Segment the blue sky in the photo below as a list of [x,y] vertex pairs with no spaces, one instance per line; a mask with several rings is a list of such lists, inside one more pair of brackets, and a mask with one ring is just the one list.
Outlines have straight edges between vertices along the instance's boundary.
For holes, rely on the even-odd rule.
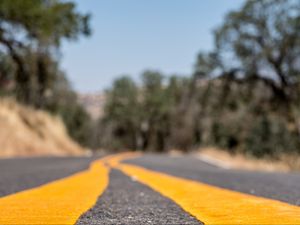
[[139,74],[146,69],[155,69],[167,74],[189,75],[192,71],[197,53],[202,50],[210,50],[213,45],[212,30],[221,23],[228,10],[237,9],[245,0],[76,0],[80,12],[88,12],[92,14],[91,24],[94,34],[88,38],[81,38],[79,42],[72,42],[63,44],[63,51],[62,66],[71,81],[74,88],[80,92],[90,92],[101,91],[109,87],[114,79],[123,74],[131,75],[134,79],[138,79]]

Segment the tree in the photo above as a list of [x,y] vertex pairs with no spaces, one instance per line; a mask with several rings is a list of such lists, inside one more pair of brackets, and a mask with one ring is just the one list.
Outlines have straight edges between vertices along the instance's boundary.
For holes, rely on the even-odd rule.
[[93,121],[90,116],[85,110],[83,106],[78,102],[77,94],[72,88],[69,82],[64,73],[58,72],[54,81],[53,86],[51,97],[45,104],[44,106],[47,110],[49,112],[56,115],[59,115],[62,119],[67,129],[70,136],[76,141],[80,144],[86,147],[94,147],[93,138],[92,136],[94,131]]
[[300,73],[300,5],[300,1],[288,0],[248,0],[240,10],[231,12],[226,16],[224,24],[217,29],[215,33],[217,55],[222,64],[223,73],[231,71],[234,76],[244,76],[250,81],[261,81],[273,91],[274,96],[281,104],[286,106],[297,95],[295,87],[299,81]]
[[0,95],[9,93],[12,90],[10,90],[13,85],[13,79],[15,71],[15,68],[11,59],[6,55],[0,52]]
[[168,108],[167,118],[168,120],[168,127],[164,128],[169,130],[166,132],[167,136],[165,136],[167,143],[167,148],[172,149],[178,149],[182,150],[187,151],[193,147],[198,140],[197,137],[199,136],[196,127],[200,118],[195,117],[196,115],[196,110],[198,110],[199,106],[196,101],[198,94],[199,94],[196,88],[196,84],[195,79],[180,77],[171,76],[165,91],[166,93]]
[[170,100],[166,92],[166,88],[163,83],[165,77],[160,73],[156,71],[152,71],[148,70],[143,73],[141,77],[142,77],[143,90],[142,92],[143,100],[142,107],[144,112],[143,115],[143,123],[144,125],[143,134],[145,142],[144,143],[144,148],[149,150],[158,151],[163,151],[167,145],[165,140],[168,135],[169,121],[169,112]]
[[[135,146],[139,149],[147,151],[165,151],[170,149],[189,150],[202,146],[212,146],[228,150],[232,154],[240,152],[257,157],[269,157],[278,158],[281,154],[299,152],[300,140],[299,109],[300,83],[300,2],[293,0],[247,0],[241,9],[229,13],[222,25],[215,31],[215,47],[212,52],[201,52],[198,56],[194,71],[191,77],[184,78],[176,76],[168,78],[156,71],[147,71],[142,74],[142,82],[138,88],[129,78],[119,80],[108,93],[108,100],[104,118],[100,123],[106,125],[113,134],[107,143],[109,148],[114,140],[118,140],[118,148],[134,146],[134,140],[139,140]],[[109,132],[102,131],[101,138]]]
[[[89,15],[85,15],[77,12],[74,3],[66,1],[54,0],[34,0],[18,1],[2,0],[0,3],[0,45],[5,48],[0,49],[9,55],[16,65],[16,73],[15,75],[17,98],[26,103],[34,103],[34,96],[37,95],[36,90],[39,96],[45,95],[47,85],[53,74],[47,70],[55,61],[53,59],[63,39],[72,40],[76,40],[81,34],[86,35],[90,34],[89,21]],[[32,62],[27,63],[29,54]],[[41,86],[35,90],[34,85]]]
[[140,120],[140,114],[138,102],[138,90],[133,80],[127,76],[124,76],[116,80],[115,80],[112,88],[107,94],[107,102],[105,108],[105,117],[103,118],[104,126],[112,132],[112,136],[113,138],[108,141],[113,142],[116,144],[109,144],[115,148],[121,148],[136,149],[138,145],[139,132]]

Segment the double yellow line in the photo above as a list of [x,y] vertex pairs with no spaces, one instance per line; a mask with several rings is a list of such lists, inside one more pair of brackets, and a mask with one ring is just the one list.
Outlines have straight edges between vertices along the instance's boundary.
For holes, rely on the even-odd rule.
[[220,224],[261,225],[282,224],[296,225],[300,224],[300,207],[277,201],[253,196],[219,188],[205,184],[152,171],[140,167],[120,163],[122,160],[138,156],[138,154],[126,153],[107,157],[92,163],[89,169],[66,178],[47,184],[43,186],[14,194],[0,199],[0,224],[75,224],[79,217],[96,203],[97,199],[107,187],[109,180],[109,171],[111,167],[118,169],[130,176],[134,176],[138,181],[148,186],[168,198],[172,200],[180,206],[187,212],[206,224]]
[[0,199],[0,224],[75,224],[80,215],[94,205],[98,197],[105,189],[108,183],[109,170],[104,165],[102,160],[93,162],[89,169],[66,178],[52,182],[48,184],[35,188],[4,197]]

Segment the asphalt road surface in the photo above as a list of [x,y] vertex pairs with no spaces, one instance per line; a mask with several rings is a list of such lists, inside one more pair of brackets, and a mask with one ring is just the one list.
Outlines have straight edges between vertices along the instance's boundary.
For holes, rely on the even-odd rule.
[[148,155],[132,160],[124,161],[158,171],[181,177],[203,182],[209,184],[220,187],[245,193],[283,201],[300,206],[300,174],[292,173],[275,173],[253,172],[234,170],[226,170],[203,162],[190,156],[184,157],[172,157],[161,155]]
[[36,158],[0,159],[0,197],[38,186],[70,175],[82,170],[86,169],[89,165],[95,158],[90,157],[74,158],[58,158]]
[[[128,176],[116,168],[109,169],[109,182],[103,193],[95,200],[96,204],[85,212],[80,215],[77,224],[187,224],[203,224],[200,219],[190,213],[170,198],[140,181],[133,176]],[[297,209],[300,204],[300,174],[292,173],[268,173],[233,170],[227,170],[208,164],[190,156],[173,157],[165,155],[148,154],[137,158],[126,160],[123,162],[153,171],[173,176],[207,184],[240,193],[245,193],[254,196],[277,200],[281,202],[286,203]],[[33,158],[31,159],[6,159],[0,160],[0,198],[0,210],[1,208],[1,200],[8,196],[12,196],[24,190],[28,190],[71,175],[87,169],[91,163],[96,158]],[[168,187],[172,189],[176,187]]]

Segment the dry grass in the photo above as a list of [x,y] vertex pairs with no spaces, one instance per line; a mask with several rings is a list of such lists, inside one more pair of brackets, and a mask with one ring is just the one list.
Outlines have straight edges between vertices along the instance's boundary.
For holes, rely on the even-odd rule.
[[0,157],[14,157],[52,155],[60,156],[73,155],[79,155],[84,151],[80,146],[73,142],[67,134],[66,130],[62,122],[59,118],[51,116],[45,112],[32,109],[18,104],[12,99],[0,99]]
[[204,159],[210,160],[215,163],[220,165],[220,166],[232,169],[239,169],[257,171],[266,171],[270,172],[275,171],[285,172],[292,171],[300,171],[300,155],[284,155],[279,158],[281,159],[276,161],[274,160],[260,159],[256,159],[246,156],[242,154],[237,154],[233,155],[223,150],[212,148],[203,148],[196,152],[197,156]]

